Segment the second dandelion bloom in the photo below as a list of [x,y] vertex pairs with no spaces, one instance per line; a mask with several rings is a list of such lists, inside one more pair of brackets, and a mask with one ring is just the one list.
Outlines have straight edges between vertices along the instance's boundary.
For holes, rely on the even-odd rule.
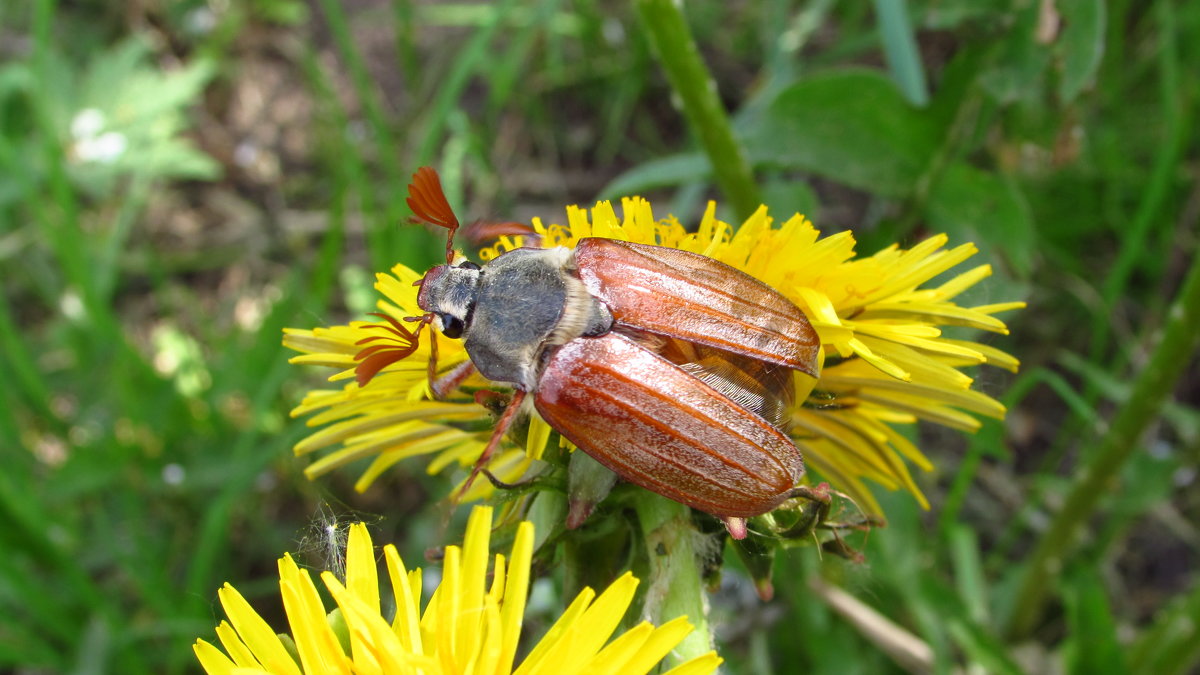
[[[894,246],[866,258],[856,257],[853,236],[846,232],[824,238],[800,215],[776,224],[764,206],[736,230],[717,218],[712,204],[693,233],[672,218],[656,220],[648,202],[635,198],[622,200],[622,217],[605,201],[590,211],[568,207],[566,225],[546,225],[535,219],[531,228],[540,246],[572,248],[587,237],[663,246],[704,256],[738,269],[781,294],[804,312],[819,339],[820,378],[797,372],[783,385],[788,391],[772,422],[788,432],[810,467],[873,514],[880,510],[865,481],[907,490],[925,504],[908,466],[929,469],[929,461],[898,429],[921,419],[969,431],[978,427],[977,415],[1001,417],[1005,410],[997,401],[973,389],[965,367],[988,363],[1015,370],[1017,361],[1000,350],[974,341],[943,336],[944,326],[962,326],[1004,334],[1007,328],[994,314],[1023,305],[1017,302],[963,307],[955,299],[991,272],[986,264],[967,269],[937,284],[930,283],[977,253],[971,243],[948,248],[945,236],[936,236],[906,251]],[[386,321],[286,333],[285,344],[306,353],[293,361],[329,365],[341,369],[332,379],[354,380],[368,365],[371,377],[349,382],[339,389],[312,391],[295,414],[316,413],[310,424],[330,424],[297,446],[299,454],[331,447],[335,450],[308,467],[311,476],[362,457],[374,458],[358,484],[362,489],[394,462],[413,455],[431,454],[430,470],[473,463],[488,442],[486,397],[474,392],[498,387],[463,367],[469,358],[460,341],[431,336],[416,341],[402,319],[422,315],[413,285],[420,275],[399,265],[389,274],[379,274],[380,314]],[[492,458],[488,470],[503,481],[515,481],[537,470],[553,430],[534,414],[520,445],[508,442]],[[434,401],[429,386],[428,368],[435,344],[440,381],[452,381],[455,388]],[[480,255],[488,261],[530,240],[505,235]],[[488,481],[476,481],[466,497],[483,497],[494,488]]]
[[[349,533],[344,580],[327,571],[319,575],[337,607],[327,611],[312,577],[287,555],[279,561],[280,589],[290,631],[278,635],[234,588],[228,584],[218,593],[227,618],[215,631],[223,649],[198,639],[193,649],[208,675],[267,673],[274,675],[487,673],[491,674],[648,673],[693,630],[684,616],[657,627],[644,621],[611,640],[632,601],[638,580],[627,572],[599,595],[585,588],[523,658],[518,659],[533,550],[534,527],[526,521],[518,525],[510,556],[496,555],[488,585],[489,539],[493,510],[477,506],[469,519],[463,547],[446,547],[440,583],[426,603],[422,601],[422,570],[406,568],[393,545],[383,549],[392,598],[382,598],[375,550],[364,525],[353,525]],[[677,675],[702,675],[713,672],[722,661],[713,651],[688,660],[668,672]],[[394,607],[394,616],[384,615],[385,607]]]

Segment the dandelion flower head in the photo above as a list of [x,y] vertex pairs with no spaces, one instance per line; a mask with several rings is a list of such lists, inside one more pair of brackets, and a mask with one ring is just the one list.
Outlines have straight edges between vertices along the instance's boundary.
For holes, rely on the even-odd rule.
[[[227,583],[218,594],[228,619],[215,629],[223,650],[202,639],[193,648],[208,675],[436,674],[523,675],[589,673],[648,673],[693,630],[684,616],[656,627],[645,621],[609,641],[633,599],[638,580],[627,572],[599,595],[586,587],[515,668],[529,584],[534,534],[531,522],[519,524],[510,557],[495,555],[491,585],[487,586],[491,507],[475,507],[469,520],[463,547],[446,547],[441,581],[422,609],[422,569],[407,569],[393,545],[382,549],[393,597],[381,597],[375,551],[365,525],[353,525],[347,541],[345,581],[326,571],[319,576],[337,607],[328,613],[312,577],[286,554],[279,562],[280,590],[291,634],[277,635],[240,593]],[[702,675],[713,672],[722,660],[710,651],[667,671],[673,675]],[[384,615],[382,609],[395,606],[393,618]]]

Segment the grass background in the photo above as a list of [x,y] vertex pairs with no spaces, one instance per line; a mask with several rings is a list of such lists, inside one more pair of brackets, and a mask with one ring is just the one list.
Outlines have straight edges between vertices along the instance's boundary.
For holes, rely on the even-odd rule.
[[[688,223],[711,197],[736,204],[714,186],[711,165],[677,108],[635,4],[556,0],[487,3],[267,0],[147,3],[27,1],[0,5],[0,279],[0,669],[21,673],[172,673],[197,671],[189,645],[219,620],[215,589],[229,579],[270,615],[276,557],[288,549],[319,566],[326,523],[361,516],[413,561],[438,542],[444,481],[406,464],[358,496],[347,470],[310,484],[289,449],[306,431],[286,413],[322,375],[287,366],[279,329],[340,323],[370,306],[372,273],[401,260],[418,268],[436,260],[439,243],[418,228],[402,227],[406,179],[422,163],[439,167],[452,202],[468,217],[561,218],[563,205],[639,192]],[[735,570],[713,604],[730,673],[967,672],[1186,673],[1200,668],[1200,545],[1199,438],[1194,338],[1167,353],[1156,337],[1183,312],[1168,312],[1196,253],[1200,201],[1196,128],[1200,4],[1165,0],[795,1],[688,3],[685,15],[762,194],[776,215],[802,210],[827,232],[853,228],[863,253],[946,230],[954,243],[973,239],[996,271],[981,300],[1027,299],[1030,309],[1006,317],[1013,335],[992,342],[1023,359],[1019,377],[983,371],[980,385],[1010,406],[1009,418],[967,438],[928,428],[919,433],[939,469],[919,478],[935,505],[925,513],[903,495],[881,494],[891,523],[868,538],[864,566],[826,559],[802,546],[776,561],[776,601],[759,605]],[[930,650],[913,662],[852,620],[872,610],[886,616]],[[1044,581],[1047,602],[1023,625],[1013,618],[1022,582]],[[1050,546],[1059,558],[1046,574],[1030,572],[1030,554]],[[846,590],[863,605],[846,611],[816,578]],[[1059,542],[1055,523],[1066,520],[1083,535]]]

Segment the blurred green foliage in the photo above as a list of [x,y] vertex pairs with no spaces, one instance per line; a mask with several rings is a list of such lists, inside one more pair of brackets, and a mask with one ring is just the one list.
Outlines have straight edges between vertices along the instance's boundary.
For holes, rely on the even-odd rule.
[[[469,217],[561,218],[562,205],[640,191],[687,223],[714,193],[709,160],[687,130],[633,7],[594,0],[454,3],[257,0],[130,5],[37,0],[0,6],[0,462],[0,669],[16,672],[194,673],[190,642],[216,624],[215,590],[228,579],[261,604],[274,595],[272,563],[283,550],[303,549],[322,512],[378,514],[375,526],[413,561],[441,536],[443,482],[408,466],[357,496],[350,472],[310,485],[288,448],[305,433],[286,413],[316,379],[287,366],[279,329],[337,322],[362,309],[371,272],[401,261],[420,268],[437,257],[437,241],[403,222],[406,176],[421,163],[438,165],[452,201]],[[854,227],[863,253],[940,230],[977,243],[996,271],[988,296],[1028,298],[1030,309],[1008,319],[1013,335],[998,343],[1025,363],[1015,381],[984,381],[1010,408],[1010,418],[966,439],[926,435],[939,470],[923,479],[935,509],[924,514],[906,496],[883,494],[890,527],[869,534],[865,566],[824,559],[803,547],[776,561],[776,600],[767,606],[741,598],[749,582],[733,569],[714,604],[730,672],[876,673],[902,670],[886,641],[836,611],[807,581],[821,575],[929,646],[926,671],[1184,673],[1200,668],[1200,561],[1197,388],[1187,376],[1101,499],[1085,515],[1086,535],[1049,581],[1051,602],[1019,640],[1006,627],[1025,560],[1081,469],[1094,460],[1114,408],[1125,404],[1198,244],[1197,115],[1200,5],[1179,0],[879,0],[873,3],[763,1],[688,4],[688,19],[753,172],[773,213],[801,209],[827,231]],[[1192,356],[1177,363],[1179,373],[1196,373]]]

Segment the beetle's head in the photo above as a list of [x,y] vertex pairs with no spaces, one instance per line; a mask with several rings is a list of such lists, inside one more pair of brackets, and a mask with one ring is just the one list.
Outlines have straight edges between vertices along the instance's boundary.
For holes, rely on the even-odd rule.
[[447,264],[437,266],[429,270],[421,281],[417,301],[420,308],[439,317],[442,325],[442,332],[446,337],[455,338],[461,337],[474,306],[481,273],[479,265],[469,261],[465,261],[455,266]]

